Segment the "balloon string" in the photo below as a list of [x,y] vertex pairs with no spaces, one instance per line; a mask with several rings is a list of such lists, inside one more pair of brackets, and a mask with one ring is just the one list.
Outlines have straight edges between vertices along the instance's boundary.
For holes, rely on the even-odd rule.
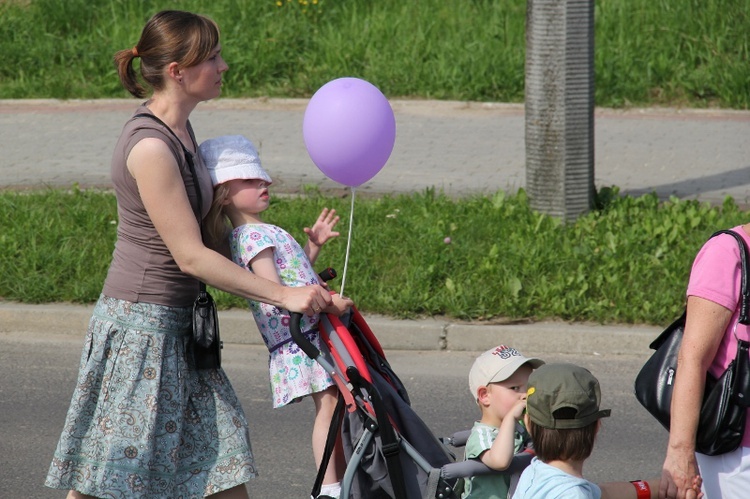
[[350,219],[349,225],[347,245],[345,259],[340,295],[343,297],[346,280],[350,251],[352,235],[353,224],[354,210],[354,203],[356,192],[355,187],[351,187],[352,196],[351,197],[351,203],[349,221]]

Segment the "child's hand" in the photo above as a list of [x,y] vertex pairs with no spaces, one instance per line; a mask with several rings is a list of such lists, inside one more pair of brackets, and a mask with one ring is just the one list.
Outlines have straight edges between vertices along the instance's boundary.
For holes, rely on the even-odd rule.
[[323,312],[329,313],[338,316],[345,314],[354,305],[352,300],[348,298],[343,297],[337,293],[331,294],[332,302],[330,305],[323,309]]
[[526,408],[526,399],[522,399],[517,402],[511,409],[507,416],[512,417],[516,421],[520,421],[523,417],[524,412]]
[[325,244],[330,239],[339,236],[339,232],[334,231],[333,229],[340,219],[340,217],[336,215],[336,211],[333,209],[324,208],[321,212],[318,218],[312,228],[306,226],[303,230],[308,236],[310,245],[314,245],[319,248]]
[[702,483],[702,479],[700,475],[696,475],[693,479],[692,487],[687,491],[686,498],[690,499],[690,498],[694,497],[697,499],[703,499],[703,494],[701,490]]

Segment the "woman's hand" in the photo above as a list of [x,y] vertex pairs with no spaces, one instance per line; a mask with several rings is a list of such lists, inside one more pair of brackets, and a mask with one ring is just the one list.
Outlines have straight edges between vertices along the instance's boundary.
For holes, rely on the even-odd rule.
[[700,475],[697,475],[693,478],[691,490],[688,490],[686,494],[686,499],[703,499],[704,495],[701,490],[702,484],[702,479]]
[[700,485],[701,481],[697,464],[694,452],[688,449],[676,449],[668,448],[667,455],[664,464],[661,478],[659,486],[659,499],[689,498],[698,496],[696,491],[700,492]]
[[281,301],[282,307],[292,312],[299,312],[304,314],[311,315],[319,313],[331,305],[332,299],[330,292],[319,285],[308,285],[310,286],[290,287],[282,287],[283,296]]

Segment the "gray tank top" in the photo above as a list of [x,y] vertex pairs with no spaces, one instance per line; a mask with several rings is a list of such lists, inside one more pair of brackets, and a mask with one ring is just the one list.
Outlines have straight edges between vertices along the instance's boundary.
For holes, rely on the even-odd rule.
[[[117,236],[113,257],[103,288],[103,295],[134,302],[143,302],[171,306],[187,306],[192,304],[198,293],[199,285],[198,280],[182,272],[156,230],[141,200],[136,182],[127,169],[126,161],[133,147],[143,138],[159,138],[169,146],[177,160],[193,211],[197,212],[197,200],[194,182],[180,142],[168,129],[150,118],[141,117],[130,119],[125,125],[113,153],[111,175],[117,200],[118,221]],[[203,204],[200,217],[206,216],[213,198],[210,176],[201,159],[199,154],[193,154],[193,161],[201,189]],[[134,114],[144,113],[151,114],[147,106],[141,105]],[[195,138],[189,121],[188,129],[194,143]]]

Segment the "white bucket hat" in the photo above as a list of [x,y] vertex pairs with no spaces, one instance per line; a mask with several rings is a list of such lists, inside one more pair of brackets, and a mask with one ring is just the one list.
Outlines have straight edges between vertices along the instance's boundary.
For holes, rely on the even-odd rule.
[[200,144],[199,152],[209,172],[214,186],[236,179],[261,179],[271,185],[272,179],[262,167],[257,150],[252,142],[243,136],[239,135],[226,135],[207,140]]

